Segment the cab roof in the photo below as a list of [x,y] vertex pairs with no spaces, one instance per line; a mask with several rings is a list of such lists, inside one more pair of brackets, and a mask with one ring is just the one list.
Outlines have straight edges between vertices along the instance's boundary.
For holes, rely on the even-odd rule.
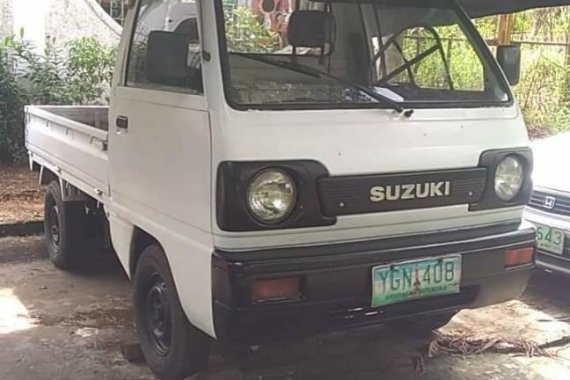
[[471,17],[479,17],[491,15],[510,13],[536,8],[570,5],[570,0],[458,0],[460,4],[462,4]]
[[[457,0],[472,18],[500,14],[513,13],[534,8],[538,8],[570,5],[570,0]],[[366,3],[390,3],[394,5],[405,4],[411,5],[415,3],[427,6],[434,4],[450,3],[454,0],[309,0],[313,2],[340,2],[349,3],[353,2]]]

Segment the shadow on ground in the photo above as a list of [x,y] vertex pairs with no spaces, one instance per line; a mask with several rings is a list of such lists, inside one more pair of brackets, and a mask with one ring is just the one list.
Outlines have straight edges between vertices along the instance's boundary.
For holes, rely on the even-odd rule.
[[570,293],[568,290],[570,287],[570,277],[538,270],[533,275],[526,292],[521,299],[529,305],[536,309],[547,312],[555,319],[559,321],[570,322]]
[[[134,327],[132,323],[131,287],[118,262],[111,255],[95,259],[88,268],[77,274],[64,273],[55,269],[46,259],[41,237],[0,239],[0,380],[19,380],[62,379],[85,380],[154,379],[144,364],[135,365],[125,361],[120,352],[121,343],[134,341]],[[231,350],[217,348],[213,353],[211,369],[195,379],[379,379],[472,380],[484,378],[503,379],[550,379],[553,372],[564,378],[570,378],[570,367],[558,358],[527,359],[510,355],[487,354],[464,358],[444,356],[422,362],[420,358],[431,338],[420,339],[395,328],[374,327],[310,338],[294,342],[281,342],[260,347]],[[521,323],[519,331],[531,330],[539,333],[544,326],[565,323],[570,315],[570,295],[564,291],[570,284],[567,278],[536,273],[521,301],[472,312],[452,323],[452,328],[461,328],[462,319],[468,321],[471,329],[479,320],[482,330],[495,323],[490,332],[504,330],[501,324]],[[530,309],[543,312],[531,322],[521,319]],[[531,329],[524,323],[532,323]]]

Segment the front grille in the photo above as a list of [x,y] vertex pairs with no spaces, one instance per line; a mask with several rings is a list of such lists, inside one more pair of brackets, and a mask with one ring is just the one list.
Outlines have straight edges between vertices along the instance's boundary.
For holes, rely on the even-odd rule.
[[[476,203],[481,201],[485,192],[487,176],[487,169],[483,168],[465,169],[426,172],[376,175],[327,177],[319,180],[319,192],[323,214],[327,216],[335,216],[416,209]],[[382,192],[381,198],[374,200],[375,194],[372,189],[378,189]],[[440,192],[433,192],[434,188],[439,188]]]
[[534,191],[532,194],[531,199],[529,203],[529,207],[540,210],[555,214],[566,216],[570,216],[570,195],[562,195],[544,191]]

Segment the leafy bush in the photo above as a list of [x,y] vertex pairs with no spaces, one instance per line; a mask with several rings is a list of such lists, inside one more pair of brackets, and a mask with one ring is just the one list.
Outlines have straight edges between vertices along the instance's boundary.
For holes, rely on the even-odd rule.
[[[439,50],[427,56],[413,67],[413,72],[416,83],[423,87],[440,88],[448,88],[449,84],[444,62],[449,66],[449,73],[456,89],[465,90],[481,90],[484,85],[484,77],[483,68],[476,53],[471,45],[466,39],[464,34],[458,26],[443,26],[436,29],[441,41],[441,51],[445,57],[444,61]],[[437,42],[432,34],[423,28],[417,28],[408,33],[403,42],[403,48],[408,61],[412,59],[434,47],[438,47]],[[473,63],[466,65],[466,61]],[[401,74],[406,77],[406,73]]]
[[56,48],[53,39],[47,42],[45,51],[41,54],[35,51],[34,46],[20,36],[19,38],[13,36],[0,41],[0,162],[9,162],[18,159],[23,151],[23,105],[28,104],[49,104],[53,105],[70,104],[99,104],[107,101],[116,53],[116,49],[105,46],[93,38],[85,38],[74,41],[64,48]]
[[[538,136],[570,130],[570,66],[570,46],[564,46],[570,44],[570,7],[556,7],[534,10],[518,13],[515,18],[514,34],[513,39],[526,42],[521,43],[523,68],[521,83],[514,88],[531,135]],[[550,43],[559,43],[553,45],[540,43],[546,41]]]
[[37,54],[30,43],[24,40],[11,37],[5,40],[6,46],[10,47],[17,63],[17,71],[20,87],[32,103],[43,104],[87,104],[104,102],[109,88],[116,54],[116,50],[105,46],[93,38],[83,38],[72,42],[64,49],[56,48],[53,40],[48,40],[44,54]]
[[18,81],[19,90],[30,102],[38,104],[64,104],[72,101],[67,89],[68,84],[66,76],[65,62],[62,58],[62,51],[57,49],[53,45],[53,41],[48,41],[46,48],[43,55],[38,54],[34,51],[34,47],[30,42],[12,37],[10,37],[5,40],[6,47],[10,49],[10,54],[14,57],[15,65],[15,71]]
[[560,52],[558,47],[532,47],[524,46],[523,51],[523,66],[521,83],[514,89],[529,129],[532,135],[548,133],[556,133],[570,129],[570,111],[568,101],[568,96],[570,92],[568,85],[569,72],[565,64],[564,52]]
[[12,71],[14,63],[4,45],[0,42],[0,163],[5,162],[10,162],[22,152],[23,132],[23,104],[18,87],[16,78]]
[[69,79],[70,79],[69,90],[73,98],[73,102],[82,104],[91,103],[106,96],[111,83],[116,56],[116,49],[106,47],[94,38],[83,38],[70,43],[68,52],[67,67]]

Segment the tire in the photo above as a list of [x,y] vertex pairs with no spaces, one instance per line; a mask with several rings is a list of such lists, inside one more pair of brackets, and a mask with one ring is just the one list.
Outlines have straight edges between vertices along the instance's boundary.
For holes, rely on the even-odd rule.
[[45,198],[44,207],[44,227],[46,244],[49,257],[53,264],[57,267],[64,270],[71,270],[76,269],[82,265],[87,251],[83,245],[85,240],[87,228],[87,219],[84,202],[63,202],[62,198],[60,185],[57,181],[53,181],[48,186]]
[[182,380],[197,372],[204,370],[207,366],[209,353],[210,338],[189,323],[182,308],[173,279],[167,259],[162,249],[157,245],[151,245],[144,250],[138,262],[134,277],[134,303],[137,332],[144,357],[151,370],[162,380]]

